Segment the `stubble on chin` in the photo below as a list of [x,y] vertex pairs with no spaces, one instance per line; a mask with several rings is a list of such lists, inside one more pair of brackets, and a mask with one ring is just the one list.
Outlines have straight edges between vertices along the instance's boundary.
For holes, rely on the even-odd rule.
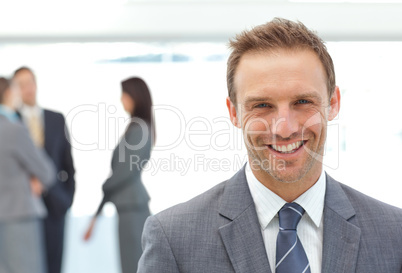
[[279,182],[288,184],[295,183],[303,179],[306,175],[312,168],[314,164],[315,160],[310,154],[307,154],[306,164],[299,170],[291,170],[291,165],[298,162],[288,162],[282,159],[278,159],[270,153],[267,158],[267,156],[260,156],[255,149],[248,147],[247,149],[249,157],[250,162],[250,166],[253,171],[262,172],[264,176],[270,177]]

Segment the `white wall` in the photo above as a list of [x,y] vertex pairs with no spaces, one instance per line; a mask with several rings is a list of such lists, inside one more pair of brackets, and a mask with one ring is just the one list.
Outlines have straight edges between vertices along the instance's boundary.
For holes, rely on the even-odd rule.
[[284,17],[289,19],[302,21],[309,27],[316,30],[326,40],[344,41],[349,40],[402,40],[402,3],[385,3],[394,1],[376,1],[379,3],[300,3],[283,0],[218,0],[214,1],[202,0],[133,0],[129,1],[119,0],[60,0],[56,1],[44,0],[31,1],[27,0],[0,1],[0,41],[114,41],[213,40],[226,41],[230,37],[246,28],[266,22],[275,17]]

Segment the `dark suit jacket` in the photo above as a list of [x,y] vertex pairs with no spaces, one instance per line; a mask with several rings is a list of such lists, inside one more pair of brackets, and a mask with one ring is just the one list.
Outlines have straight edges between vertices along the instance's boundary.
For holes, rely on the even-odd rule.
[[75,190],[75,182],[74,175],[75,173],[71,151],[71,147],[68,130],[65,126],[65,120],[62,114],[47,110],[44,110],[45,146],[45,150],[56,166],[57,175],[55,183],[44,196],[44,201],[50,215],[54,217],[63,217],[72,204]]
[[[154,216],[149,217],[145,225],[143,236],[143,246],[144,252],[139,263],[138,273],[203,273],[207,272],[232,273],[271,273],[259,223],[253,200],[250,193],[243,168],[236,175],[201,195],[183,204],[178,205]],[[336,181],[327,175],[327,183],[324,210],[324,233],[322,267],[322,273],[402,273],[402,210],[377,201]]]

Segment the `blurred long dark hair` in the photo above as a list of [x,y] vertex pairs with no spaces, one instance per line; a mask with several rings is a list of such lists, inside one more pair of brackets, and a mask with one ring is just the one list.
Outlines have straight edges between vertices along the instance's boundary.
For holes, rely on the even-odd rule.
[[150,130],[152,138],[152,143],[155,144],[156,136],[154,119],[152,105],[153,107],[150,91],[145,81],[140,78],[136,77],[132,77],[121,82],[122,92],[128,94],[134,102],[134,108],[131,114],[131,118],[137,118],[141,119],[146,122],[149,127],[150,125]]

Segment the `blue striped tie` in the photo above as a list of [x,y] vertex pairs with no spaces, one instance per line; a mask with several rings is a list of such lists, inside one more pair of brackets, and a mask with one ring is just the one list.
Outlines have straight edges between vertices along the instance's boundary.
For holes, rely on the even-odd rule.
[[299,205],[295,203],[288,203],[283,206],[279,212],[279,231],[277,239],[276,252],[276,273],[311,273],[309,262],[303,247],[297,235],[296,228],[305,210]]

